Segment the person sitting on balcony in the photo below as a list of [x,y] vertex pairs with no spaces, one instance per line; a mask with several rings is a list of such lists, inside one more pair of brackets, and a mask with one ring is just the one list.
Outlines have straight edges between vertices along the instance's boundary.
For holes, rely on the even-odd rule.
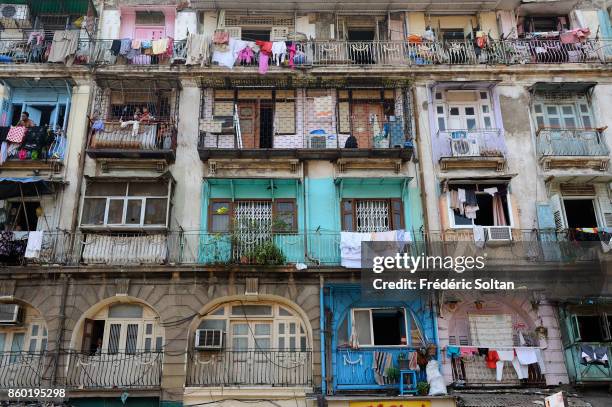
[[355,136],[351,134],[347,139],[345,143],[345,148],[358,148],[358,142]]
[[29,113],[27,112],[22,112],[21,115],[20,120],[17,124],[18,128],[20,126],[31,128],[29,127],[35,127],[36,125],[29,117]]
[[149,121],[154,119],[154,118],[150,113],[148,107],[144,106],[142,110],[142,113],[139,117],[139,121],[144,122],[149,122]]

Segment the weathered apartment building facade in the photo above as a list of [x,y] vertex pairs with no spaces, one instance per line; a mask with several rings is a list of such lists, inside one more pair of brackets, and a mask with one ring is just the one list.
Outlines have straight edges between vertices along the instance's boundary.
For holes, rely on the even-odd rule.
[[[416,2],[412,1],[278,2],[111,0],[7,1],[0,6],[0,76],[2,87],[0,181],[2,240],[0,355],[0,388],[66,388],[71,405],[196,405],[200,403],[349,406],[360,400],[405,400],[407,396],[389,396],[399,385],[375,377],[374,359],[385,354],[395,367],[412,351],[435,345],[429,356],[438,360],[447,386],[547,386],[612,382],[610,366],[582,364],[582,345],[611,350],[611,305],[603,298],[542,298],[530,293],[409,293],[400,299],[370,299],[361,295],[358,264],[344,252],[341,232],[379,233],[380,240],[400,240],[419,248],[429,242],[470,240],[492,249],[517,241],[542,252],[541,241],[608,240],[605,229],[612,227],[607,108],[612,102],[612,33],[609,10],[596,2],[554,1]],[[500,381],[480,357],[456,357],[454,350],[496,346],[540,349],[541,363],[530,364],[524,378],[507,363]],[[454,406],[453,395],[407,399],[426,406]],[[22,139],[8,128],[22,120],[26,111],[33,125]],[[478,211],[467,212],[456,203],[458,190],[467,191]],[[529,256],[505,259],[529,267]],[[476,334],[495,320],[496,333]]]

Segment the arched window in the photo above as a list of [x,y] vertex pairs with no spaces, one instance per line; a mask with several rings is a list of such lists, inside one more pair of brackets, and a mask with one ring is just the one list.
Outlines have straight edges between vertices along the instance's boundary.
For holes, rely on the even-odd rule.
[[108,306],[96,314],[93,318],[85,320],[83,331],[82,351],[91,354],[102,353],[115,354],[120,353],[133,354],[140,352],[162,351],[163,345],[163,333],[157,315],[151,308],[136,303],[119,303]]
[[306,328],[301,318],[291,309],[283,305],[272,303],[257,303],[231,302],[220,305],[212,311],[200,322],[198,329],[207,330],[218,330],[222,332],[224,337],[224,347],[231,350],[266,349],[271,349],[295,351],[307,351],[309,346]]
[[19,313],[15,323],[6,323],[6,325],[0,325],[0,354],[8,355],[11,362],[15,361],[19,353],[24,352],[33,354],[45,351],[47,346],[47,329],[46,324],[38,311],[32,307],[26,305],[16,304],[2,304],[2,311]]

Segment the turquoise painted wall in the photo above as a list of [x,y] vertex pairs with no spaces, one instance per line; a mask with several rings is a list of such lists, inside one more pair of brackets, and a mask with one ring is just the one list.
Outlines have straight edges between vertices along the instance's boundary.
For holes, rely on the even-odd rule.
[[174,407],[178,407],[182,406],[182,402],[160,402],[158,398],[146,397],[128,397],[124,405],[119,397],[107,398],[99,398],[72,398],[68,401],[70,405],[76,407],[151,407],[155,406]]

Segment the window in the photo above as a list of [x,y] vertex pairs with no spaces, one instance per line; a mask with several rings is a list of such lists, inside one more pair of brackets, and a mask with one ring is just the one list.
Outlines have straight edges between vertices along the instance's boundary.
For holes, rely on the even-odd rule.
[[438,131],[465,130],[494,129],[495,123],[491,101],[491,98],[488,91],[464,90],[448,90],[444,93],[436,92],[436,95],[440,94],[440,101],[436,97],[435,110],[435,115]]
[[37,230],[39,218],[37,214],[37,209],[41,207],[41,203],[38,201],[23,201],[7,201],[6,204],[5,217],[4,222],[0,221],[0,223],[3,223],[6,230],[17,231],[33,231]]
[[81,226],[135,227],[163,227],[167,226],[170,181],[164,182],[117,182],[95,181],[87,186],[83,204]]
[[[458,228],[465,227],[472,227],[473,225],[486,226],[512,226],[511,208],[509,202],[509,197],[506,185],[500,184],[469,184],[467,185],[453,185],[449,186],[449,192],[447,195],[451,225]],[[461,197],[464,193],[466,201],[462,202]],[[473,210],[474,204],[477,205],[477,210]]]
[[352,316],[353,330],[358,342],[358,346],[388,346],[407,345],[407,331],[406,326],[407,322],[404,308],[382,308],[378,309],[352,309]]
[[595,211],[594,201],[591,199],[564,199],[563,202],[567,223],[567,227],[572,228],[597,228],[598,226]]
[[558,102],[548,101],[535,102],[533,109],[537,128],[547,127],[556,128],[593,128],[594,124],[593,118],[590,106],[587,101],[586,97],[580,96],[573,100]]
[[274,130],[275,134],[284,135],[296,134],[296,114],[295,91],[281,90],[277,90],[275,94],[274,121]]
[[276,304],[246,303],[226,303],[219,308],[223,311],[211,313],[199,324],[198,329],[218,329],[228,333],[227,346],[233,350],[256,350],[268,349],[294,351],[305,351],[309,349],[306,331],[300,317],[290,310],[281,305]]
[[254,201],[246,200],[237,200],[233,202],[230,200],[212,199],[209,208],[209,218],[208,222],[210,232],[219,233],[229,232],[232,230],[256,230],[259,232],[293,232],[297,230],[297,211],[295,199],[283,199]]
[[342,231],[369,232],[379,232],[393,230],[403,229],[404,225],[402,203],[399,198],[394,198],[390,199],[343,199],[341,203],[342,227]]
[[571,321],[574,339],[581,342],[604,342],[612,340],[612,315],[608,315],[606,312],[602,314],[584,315],[572,315]]
[[112,305],[102,311],[92,319],[86,319],[83,328],[83,334],[82,351],[92,355],[101,353],[116,354],[135,354],[139,352],[161,351],[163,346],[163,338],[162,329],[155,314],[152,310],[137,304],[126,304],[122,303]]

